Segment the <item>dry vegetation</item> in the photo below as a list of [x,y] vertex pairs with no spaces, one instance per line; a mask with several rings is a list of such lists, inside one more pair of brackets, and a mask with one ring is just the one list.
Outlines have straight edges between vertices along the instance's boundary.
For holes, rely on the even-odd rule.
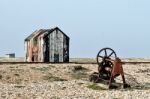
[[[99,83],[93,83],[89,82],[88,78],[91,73],[97,71],[97,65],[81,64],[27,64],[18,64],[16,65],[0,65],[0,99],[63,99],[69,99],[73,98],[78,99],[133,99],[146,99],[150,98],[150,64],[145,65],[147,64],[127,65],[127,64],[123,66],[125,73],[126,80],[131,86],[131,88],[127,89],[122,89],[120,86],[118,89],[108,90],[107,85]],[[122,83],[121,78],[117,78],[116,80],[118,84]]]

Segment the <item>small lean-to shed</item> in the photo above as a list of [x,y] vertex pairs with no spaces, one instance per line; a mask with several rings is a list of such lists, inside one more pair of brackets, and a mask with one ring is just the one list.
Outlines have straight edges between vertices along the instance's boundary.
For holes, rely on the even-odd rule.
[[10,54],[5,54],[6,58],[15,58],[15,53],[8,53]]
[[57,27],[50,29],[42,29],[38,31],[36,31],[30,35],[30,36],[25,39],[25,45],[26,57],[26,61],[31,62],[69,62],[69,42],[70,38],[63,32]]
[[39,30],[37,30],[35,31],[25,39],[25,60],[29,62],[35,62],[39,60],[37,60],[38,54],[38,50],[37,41],[37,37],[43,33],[44,33],[45,30],[41,29]]

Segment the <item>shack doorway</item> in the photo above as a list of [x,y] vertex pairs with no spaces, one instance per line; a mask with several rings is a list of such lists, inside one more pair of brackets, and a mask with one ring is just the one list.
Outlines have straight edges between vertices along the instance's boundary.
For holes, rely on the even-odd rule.
[[54,54],[54,62],[59,62],[59,54]]
[[47,35],[44,40],[45,41],[44,48],[45,46],[44,51],[44,62],[49,62],[49,39]]

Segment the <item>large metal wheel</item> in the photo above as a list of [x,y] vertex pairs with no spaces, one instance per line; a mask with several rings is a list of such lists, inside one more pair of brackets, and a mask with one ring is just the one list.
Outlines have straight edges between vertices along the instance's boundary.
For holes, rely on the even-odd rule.
[[97,55],[97,63],[99,64],[103,61],[107,59],[111,59],[114,60],[118,57],[117,56],[114,50],[110,48],[104,48],[100,50]]

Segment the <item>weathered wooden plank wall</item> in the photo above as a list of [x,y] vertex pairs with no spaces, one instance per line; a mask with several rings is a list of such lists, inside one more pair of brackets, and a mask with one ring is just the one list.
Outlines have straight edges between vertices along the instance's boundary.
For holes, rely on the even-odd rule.
[[50,62],[63,62],[63,38],[64,36],[60,31],[56,30],[54,31],[51,33],[50,32],[49,39],[50,37],[49,42],[49,55],[50,57],[49,56],[50,60],[49,58]]

